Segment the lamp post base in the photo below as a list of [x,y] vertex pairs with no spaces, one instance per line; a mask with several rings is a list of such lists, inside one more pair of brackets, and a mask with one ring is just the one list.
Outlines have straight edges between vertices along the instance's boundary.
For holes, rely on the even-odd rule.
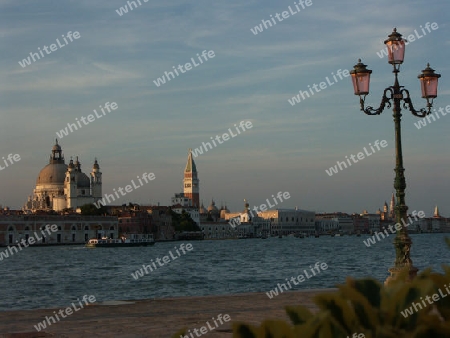
[[403,267],[394,267],[389,269],[388,271],[389,271],[391,275],[385,280],[384,285],[387,286],[395,281],[396,281],[401,275],[404,282],[408,282],[414,279],[417,275],[417,273],[419,269],[415,267],[412,265],[406,265]]
[[418,268],[414,267],[412,261],[410,257],[410,252],[412,241],[407,232],[405,223],[403,220],[406,220],[406,213],[407,207],[403,204],[397,208],[401,211],[399,212],[404,212],[405,216],[399,216],[398,219],[402,220],[398,222],[400,224],[403,222],[404,225],[400,231],[398,231],[396,236],[393,242],[396,250],[396,259],[393,267],[388,270],[391,274],[386,280],[384,284],[388,285],[399,279],[400,279],[404,282],[409,282],[417,276]]

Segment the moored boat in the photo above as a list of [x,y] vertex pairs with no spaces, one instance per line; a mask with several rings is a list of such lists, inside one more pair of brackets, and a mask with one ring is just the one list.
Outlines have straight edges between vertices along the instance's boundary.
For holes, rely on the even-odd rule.
[[115,239],[104,237],[100,239],[93,238],[88,241],[85,246],[90,248],[99,247],[125,247],[146,246],[150,246],[155,244],[155,242],[152,234],[129,234],[128,237],[123,236],[119,238]]

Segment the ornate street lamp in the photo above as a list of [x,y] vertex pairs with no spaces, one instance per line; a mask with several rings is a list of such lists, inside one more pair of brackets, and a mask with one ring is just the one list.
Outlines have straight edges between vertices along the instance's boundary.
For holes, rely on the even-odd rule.
[[405,204],[405,193],[406,183],[404,173],[401,140],[401,101],[403,101],[403,108],[409,109],[412,114],[422,118],[430,114],[433,103],[433,99],[437,97],[438,78],[442,75],[434,73],[434,70],[428,65],[418,77],[421,83],[422,97],[427,100],[427,109],[415,110],[410,97],[409,91],[399,84],[398,79],[398,74],[400,70],[400,65],[403,63],[405,51],[405,41],[395,28],[384,42],[386,44],[388,52],[388,62],[393,65],[393,72],[395,76],[395,80],[394,85],[386,88],[385,87],[380,106],[376,109],[370,106],[364,107],[366,97],[369,93],[370,75],[372,72],[359,60],[352,71],[350,71],[354,88],[354,93],[360,97],[360,107],[363,112],[369,115],[377,115],[381,114],[386,106],[390,109],[393,105],[393,114],[395,126],[395,141],[396,161],[394,187],[396,191],[396,204],[395,208],[396,222],[401,225],[401,229],[398,231],[394,240],[394,246],[396,250],[396,259],[393,267],[388,270],[392,274],[387,278],[386,283],[396,278],[397,274],[404,269],[408,269],[410,280],[416,276],[418,269],[414,267],[410,258],[410,249],[412,242],[407,232],[405,225],[408,224],[407,215],[408,208]]

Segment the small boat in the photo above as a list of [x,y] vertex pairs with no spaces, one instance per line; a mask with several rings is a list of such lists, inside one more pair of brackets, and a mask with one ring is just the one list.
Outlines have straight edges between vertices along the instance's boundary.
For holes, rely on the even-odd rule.
[[98,247],[127,247],[146,246],[150,246],[155,244],[152,234],[130,234],[129,237],[122,236],[122,237],[117,239],[113,239],[105,237],[98,239],[94,238],[89,240],[84,246],[91,248]]
[[336,237],[340,237],[342,235],[340,233],[336,233],[335,236]]

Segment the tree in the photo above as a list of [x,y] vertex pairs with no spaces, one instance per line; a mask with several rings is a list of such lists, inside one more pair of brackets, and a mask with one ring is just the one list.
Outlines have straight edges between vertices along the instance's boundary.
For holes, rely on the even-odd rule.
[[80,207],[82,216],[83,215],[103,215],[107,214],[107,208],[104,206],[103,205],[99,208],[98,208],[93,204],[86,204]]
[[201,230],[197,224],[191,217],[189,213],[188,213],[183,209],[181,214],[176,213],[172,210],[170,210],[172,218],[172,224],[176,231],[182,232],[183,231],[201,231]]

